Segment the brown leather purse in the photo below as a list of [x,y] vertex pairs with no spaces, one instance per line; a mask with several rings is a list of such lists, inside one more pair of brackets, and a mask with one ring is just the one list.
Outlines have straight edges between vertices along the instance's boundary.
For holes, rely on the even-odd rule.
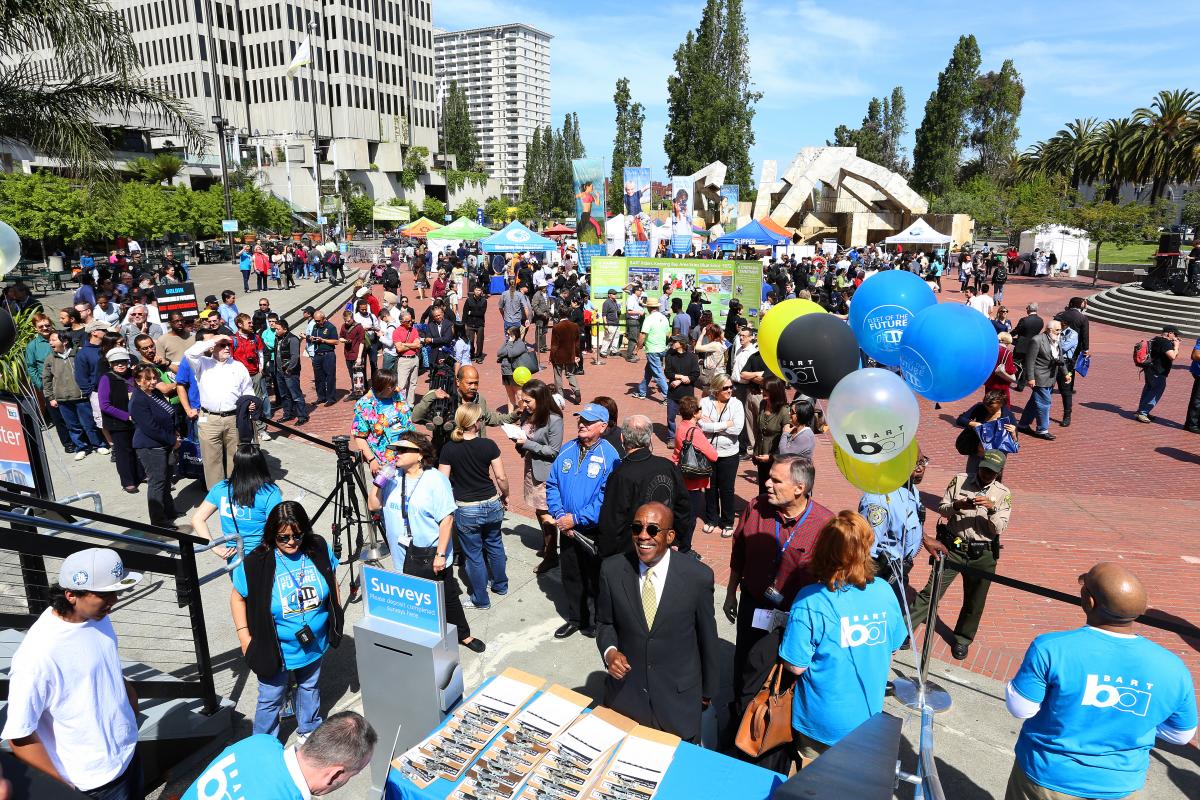
[[786,669],[782,661],[776,661],[763,686],[748,706],[741,720],[735,740],[736,747],[751,757],[758,757],[780,746],[792,742],[792,703],[796,676]]

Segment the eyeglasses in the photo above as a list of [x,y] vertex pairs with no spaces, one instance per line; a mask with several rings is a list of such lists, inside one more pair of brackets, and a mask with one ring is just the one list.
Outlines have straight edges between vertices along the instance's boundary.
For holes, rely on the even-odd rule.
[[654,523],[643,523],[635,520],[629,524],[630,530],[635,534],[640,534],[644,530],[652,537],[656,536],[665,529]]
[[916,463],[916,467],[921,468],[928,466],[931,462],[928,457],[920,457]]
[[300,543],[303,539],[303,533],[291,533],[289,534],[277,534],[275,538],[276,542],[285,544],[290,543]]

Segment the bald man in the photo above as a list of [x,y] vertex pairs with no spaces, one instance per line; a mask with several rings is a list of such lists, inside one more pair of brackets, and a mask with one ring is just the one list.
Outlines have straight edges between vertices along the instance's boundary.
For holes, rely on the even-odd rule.
[[1041,635],[1031,643],[1020,669],[1007,688],[1007,707],[1015,717],[1025,720],[1015,747],[1016,756],[1004,800],[1067,800],[1071,798],[1130,798],[1142,788],[1155,736],[1173,744],[1186,744],[1197,733],[1197,710],[1192,680],[1183,662],[1170,651],[1133,633],[1133,622],[1147,609],[1146,591],[1137,577],[1118,563],[1099,563],[1079,578],[1086,626],[1075,630]]
[[701,715],[717,691],[720,674],[719,647],[714,614],[714,579],[712,570],[698,560],[672,553],[671,546],[675,540],[672,511],[662,503],[650,502],[638,507],[626,531],[632,542],[632,551],[607,558],[601,566],[599,596],[596,604],[597,644],[608,673],[603,704],[641,723],[697,743],[700,733]]
[[[479,391],[479,373],[477,367],[470,365],[460,366],[456,374],[456,386],[461,404],[474,403],[480,405],[483,413],[479,422],[486,426],[498,426],[507,422],[513,422],[516,418],[516,413],[502,414],[490,410],[486,400]],[[450,396],[445,390],[438,389],[424,394],[412,411],[412,422],[420,424],[432,424],[435,400],[445,400]],[[452,421],[455,414],[449,413],[446,420]]]

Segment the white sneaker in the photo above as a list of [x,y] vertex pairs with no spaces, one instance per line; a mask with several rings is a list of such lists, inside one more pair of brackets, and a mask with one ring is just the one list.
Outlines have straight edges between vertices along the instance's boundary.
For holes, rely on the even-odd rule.
[[85,450],[80,450],[75,453],[74,460],[76,462],[84,460],[89,453]]
[[96,453],[103,455],[109,455],[111,451],[107,446],[101,446],[96,449]]
[[298,748],[304,744],[309,737],[310,733],[301,733],[297,732],[295,735],[296,741],[296,747]]
[[272,438],[271,434],[265,430],[258,433],[259,440],[270,441]]

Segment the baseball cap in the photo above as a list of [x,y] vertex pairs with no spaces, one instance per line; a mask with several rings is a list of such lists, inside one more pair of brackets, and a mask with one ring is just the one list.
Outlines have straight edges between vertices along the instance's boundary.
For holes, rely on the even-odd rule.
[[105,357],[110,364],[114,362],[125,361],[131,361],[131,357],[130,353],[126,348],[120,347],[114,347],[108,351]]
[[610,418],[608,410],[602,406],[591,402],[573,415],[589,422],[603,422],[608,425]]
[[108,332],[112,327],[111,325],[101,320],[94,319],[93,321],[88,323],[85,327],[85,333],[89,334],[98,331],[103,331]]
[[398,438],[388,443],[387,447],[395,449],[403,449],[419,451],[421,448],[418,443],[408,439]]
[[616,289],[611,288],[607,290],[607,294],[611,296],[614,296],[618,293]]
[[359,298],[365,297],[369,293],[370,289],[363,287],[357,291],[355,296]]
[[1007,454],[1002,451],[993,449],[994,450],[987,450],[980,459],[979,467],[987,469],[998,475],[1002,473],[1006,463]]
[[316,309],[310,305],[303,308],[303,313],[314,314]]
[[108,592],[124,591],[133,587],[143,579],[143,573],[127,571],[118,553],[109,548],[88,548],[71,554],[64,559],[61,565],[59,577],[59,586],[64,589],[75,591]]
[[205,305],[212,304],[219,304],[219,300],[217,296],[210,294],[205,297],[204,300]]

